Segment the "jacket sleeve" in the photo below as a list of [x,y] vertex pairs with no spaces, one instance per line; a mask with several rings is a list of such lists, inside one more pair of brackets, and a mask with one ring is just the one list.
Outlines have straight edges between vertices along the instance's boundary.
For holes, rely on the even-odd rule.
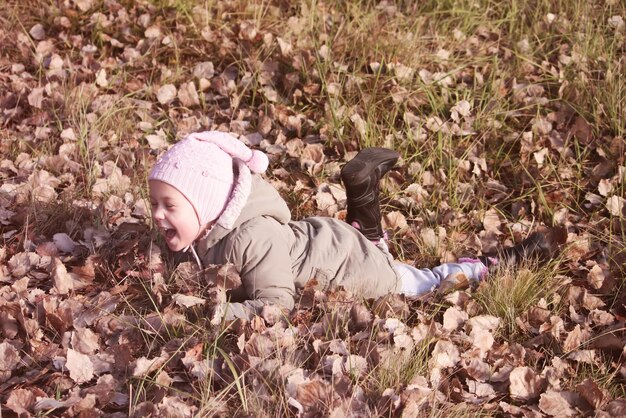
[[280,228],[280,224],[272,218],[257,219],[249,225],[242,225],[236,237],[232,241],[232,246],[228,257],[238,270],[247,296],[251,300],[240,304],[229,304],[231,311],[259,311],[264,304],[272,303],[289,310],[294,307],[294,301],[295,287],[288,244]]

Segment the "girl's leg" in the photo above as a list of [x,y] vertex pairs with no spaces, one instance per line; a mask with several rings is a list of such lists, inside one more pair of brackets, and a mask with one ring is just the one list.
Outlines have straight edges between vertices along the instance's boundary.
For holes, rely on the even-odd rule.
[[341,171],[341,177],[346,189],[347,203],[347,209],[346,222],[359,230],[368,239],[375,242],[383,238],[379,197],[379,181],[397,162],[400,154],[395,151],[384,148],[365,148],[357,154],[354,158],[344,165]]
[[462,259],[462,261],[457,263],[446,263],[431,269],[418,269],[412,266],[402,263],[398,263],[394,265],[394,269],[401,279],[401,287],[399,292],[408,296],[417,296],[428,292],[438,287],[443,279],[450,275],[462,273],[470,280],[481,280],[486,274],[488,269],[487,266],[477,259]]

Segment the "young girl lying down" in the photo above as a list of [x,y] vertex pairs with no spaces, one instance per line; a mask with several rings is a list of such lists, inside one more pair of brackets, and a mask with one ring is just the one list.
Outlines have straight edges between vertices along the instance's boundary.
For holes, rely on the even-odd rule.
[[[216,130],[189,135],[169,149],[158,161],[149,174],[149,186],[153,219],[171,251],[192,251],[199,265],[232,263],[239,273],[248,299],[242,303],[229,303],[224,311],[226,319],[247,318],[260,311],[264,304],[274,303],[286,309],[293,309],[296,289],[302,288],[313,278],[321,290],[340,286],[366,298],[375,298],[394,292],[415,296],[434,290],[447,276],[462,273],[470,280],[479,280],[485,276],[490,265],[497,263],[497,258],[460,259],[458,263],[446,263],[431,269],[419,269],[392,259],[383,237],[379,201],[379,180],[398,161],[398,152],[382,148],[366,148],[342,168],[341,173],[347,196],[347,222],[328,217],[312,217],[296,221],[292,220],[287,205],[276,190],[260,176],[268,167],[268,157],[260,151],[252,150],[232,135]],[[522,258],[542,256],[547,250],[546,236],[536,232],[517,246],[504,249],[499,256],[518,261]]]

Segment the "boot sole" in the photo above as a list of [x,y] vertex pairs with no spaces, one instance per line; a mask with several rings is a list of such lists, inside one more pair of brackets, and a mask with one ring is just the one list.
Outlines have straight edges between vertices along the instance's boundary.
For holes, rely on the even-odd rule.
[[369,177],[371,172],[382,164],[386,168],[381,174],[381,176],[394,166],[400,155],[398,152],[384,148],[366,148],[361,151],[351,160],[345,164],[341,170],[341,177],[344,184],[351,183],[360,183],[364,181]]

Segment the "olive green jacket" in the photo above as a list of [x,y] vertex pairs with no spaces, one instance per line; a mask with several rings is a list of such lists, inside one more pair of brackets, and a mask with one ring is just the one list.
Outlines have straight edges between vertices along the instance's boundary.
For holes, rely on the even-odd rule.
[[204,264],[233,264],[239,273],[248,300],[242,303],[231,303],[226,308],[226,318],[242,317],[249,318],[251,314],[258,313],[264,304],[273,303],[289,310],[293,308],[296,289],[303,288],[309,280],[315,279],[318,289],[325,290],[340,286],[365,298],[374,298],[397,291],[400,282],[392,266],[391,257],[366,238],[357,230],[344,222],[328,217],[312,217],[298,221],[291,221],[288,207],[277,191],[260,176],[243,173],[234,189],[231,200],[213,228],[198,242],[196,247],[200,258]]

